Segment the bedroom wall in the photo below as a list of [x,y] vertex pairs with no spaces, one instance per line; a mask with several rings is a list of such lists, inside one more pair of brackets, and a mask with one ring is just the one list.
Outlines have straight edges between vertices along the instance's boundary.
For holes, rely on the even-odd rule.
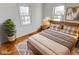
[[79,7],[79,3],[67,3],[65,4],[66,8],[69,7]]
[[[16,35],[17,38],[21,36],[25,35],[34,31],[36,31],[36,29],[40,26],[42,18],[42,4],[38,3],[39,4],[14,4],[10,3],[12,4],[6,3],[2,4],[4,3],[0,4],[0,43],[6,42],[7,40],[7,38],[4,32],[3,31],[2,25],[5,20],[9,18],[11,18],[14,22],[15,23],[17,32]],[[18,9],[19,11],[18,6],[20,5],[26,5],[24,6],[30,5],[31,17],[31,24],[29,25],[21,25],[20,19],[21,21],[19,14],[19,13]]]
[[[48,17],[52,18],[53,19],[54,14],[52,10],[53,8],[53,7],[61,5],[64,5],[65,6],[65,10],[69,7],[74,7],[79,6],[79,3],[44,3],[43,6],[43,18]],[[63,18],[64,21],[65,17],[65,15]],[[66,13],[66,12],[65,11],[65,13]]]
[[61,5],[66,5],[63,3],[44,3],[43,6],[43,18],[48,17],[49,17],[53,19],[53,15],[54,15],[53,11],[53,7]]

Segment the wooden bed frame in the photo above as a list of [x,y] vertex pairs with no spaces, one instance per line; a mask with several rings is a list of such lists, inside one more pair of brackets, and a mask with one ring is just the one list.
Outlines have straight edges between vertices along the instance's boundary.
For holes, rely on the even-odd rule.
[[57,24],[66,25],[70,26],[74,26],[79,27],[79,22],[77,21],[54,21],[50,20],[49,19],[50,23]]

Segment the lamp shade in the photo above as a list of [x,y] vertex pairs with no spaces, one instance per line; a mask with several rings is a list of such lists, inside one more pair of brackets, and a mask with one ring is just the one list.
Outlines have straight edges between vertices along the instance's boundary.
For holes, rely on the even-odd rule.
[[43,22],[42,26],[44,30],[45,29],[49,27],[50,25],[49,18],[45,18],[43,21]]

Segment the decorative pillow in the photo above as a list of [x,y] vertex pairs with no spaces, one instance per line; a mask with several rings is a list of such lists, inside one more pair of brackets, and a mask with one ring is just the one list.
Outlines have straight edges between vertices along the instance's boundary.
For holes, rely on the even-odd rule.
[[53,24],[49,27],[54,30],[59,30],[57,31],[61,30],[61,25],[55,24]]
[[64,26],[63,28],[63,32],[73,35],[75,35],[76,37],[77,33],[77,28],[76,27],[68,26]]

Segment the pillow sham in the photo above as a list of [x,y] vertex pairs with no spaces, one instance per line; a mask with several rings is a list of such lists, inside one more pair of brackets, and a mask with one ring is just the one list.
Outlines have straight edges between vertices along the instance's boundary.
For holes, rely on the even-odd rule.
[[60,31],[61,29],[61,25],[56,24],[52,24],[50,27],[51,29]]
[[63,32],[69,34],[76,36],[77,36],[77,28],[76,27],[68,26],[64,26],[63,28]]

